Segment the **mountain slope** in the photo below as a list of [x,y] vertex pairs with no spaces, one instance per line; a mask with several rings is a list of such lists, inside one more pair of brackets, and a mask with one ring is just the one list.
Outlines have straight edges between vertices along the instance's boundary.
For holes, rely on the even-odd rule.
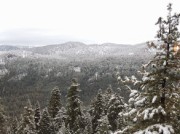
[[145,44],[131,45],[125,45],[108,43],[99,45],[97,44],[88,45],[78,42],[67,42],[67,43],[38,47],[29,48],[23,47],[20,48],[12,46],[0,46],[0,52],[10,51],[15,54],[16,53],[21,55],[18,56],[24,56],[24,55],[28,56],[41,57],[46,56],[54,58],[70,59],[71,58],[76,59],[80,58],[83,59],[87,59],[105,57],[117,57],[123,55],[131,56],[134,55],[139,55],[139,54],[143,55],[147,55],[146,53],[148,52]]
[[[0,95],[4,100],[10,115],[18,115],[19,111],[22,111],[23,107],[26,105],[27,99],[31,100],[34,105],[37,99],[40,103],[43,108],[46,104],[50,94],[51,89],[55,87],[53,86],[58,86],[61,90],[63,102],[65,101],[65,97],[67,93],[67,90],[71,83],[71,79],[75,77],[78,78],[82,92],[81,93],[81,99],[84,103],[84,105],[88,104],[90,99],[94,97],[100,88],[105,90],[110,83],[115,91],[119,91],[118,88],[125,88],[121,85],[118,85],[116,77],[117,73],[121,75],[122,77],[126,75],[137,75],[137,70],[139,70],[141,65],[147,62],[152,56],[144,44],[136,45],[133,46],[129,45],[105,44],[99,45],[96,44],[92,45],[86,45],[82,43],[74,42],[70,42],[62,44],[45,46],[44,47],[28,48],[23,47],[15,49],[5,49],[9,51],[0,51]],[[122,94],[127,100],[127,95],[125,90],[123,90]]]

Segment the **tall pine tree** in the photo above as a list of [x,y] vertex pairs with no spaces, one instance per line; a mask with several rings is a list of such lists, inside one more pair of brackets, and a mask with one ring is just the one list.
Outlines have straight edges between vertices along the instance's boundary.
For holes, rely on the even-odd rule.
[[93,133],[96,133],[98,124],[98,120],[102,118],[101,117],[105,115],[104,110],[104,100],[103,95],[101,89],[98,91],[98,93],[94,101],[91,105],[91,108],[90,113],[92,117],[92,129]]
[[41,117],[40,106],[39,102],[37,102],[34,112],[34,118],[35,128],[38,133],[39,127],[39,122]]
[[121,126],[122,124],[120,125],[118,118],[119,117],[119,113],[123,111],[125,108],[124,104],[125,106],[125,104],[122,97],[118,96],[117,94],[113,94],[110,99],[108,104],[109,108],[108,106],[107,116],[109,121],[110,127],[111,125],[110,129],[113,131],[117,130],[118,128],[122,128],[122,126]]
[[58,112],[56,116],[53,120],[54,127],[56,131],[60,131],[59,130],[65,122],[66,118],[66,110],[63,106]]
[[[104,103],[108,104],[110,99],[113,94],[113,91],[111,86],[110,84],[104,94]],[[103,105],[105,106],[104,109],[105,114],[107,114],[107,112],[109,105]]]
[[109,121],[107,115],[105,115],[101,117],[98,121],[98,125],[96,129],[96,133],[93,134],[110,134],[111,133],[110,128]]
[[48,112],[47,108],[46,108],[43,110],[42,117],[40,120],[39,125],[39,129],[38,134],[55,134],[55,131],[52,124],[51,118]]
[[2,104],[2,101],[0,97],[0,134],[2,133],[3,134],[7,133],[6,132],[6,118],[5,114],[4,107]]
[[55,117],[60,109],[62,105],[61,102],[61,100],[60,91],[58,87],[56,87],[52,90],[51,95],[51,96],[48,107],[48,111],[51,117],[54,118],[55,118]]
[[72,133],[76,134],[80,134],[81,132],[79,131],[82,131],[85,127],[83,114],[81,108],[81,101],[80,101],[78,93],[80,92],[79,87],[79,85],[75,79],[73,79],[72,82],[72,84],[68,91],[67,98],[67,104],[66,108],[67,110],[67,114],[66,114],[67,116],[65,124],[66,124],[66,128],[69,128],[71,132]]
[[21,120],[18,127],[17,132],[19,134],[34,134],[36,133],[35,129],[34,116],[34,109],[32,107],[30,100],[28,100],[28,106],[25,106],[24,108],[24,112],[21,118]]
[[[172,12],[171,4],[168,5],[168,13],[166,21],[161,16],[156,24],[159,25],[159,30],[157,34],[158,39],[158,43],[154,44],[154,43],[149,44],[150,47],[154,47],[156,50],[156,54],[154,58],[147,64],[143,66],[143,71],[141,72],[143,75],[142,81],[140,85],[141,90],[140,95],[135,99],[134,106],[136,110],[136,115],[133,120],[137,122],[133,127],[132,132],[138,133],[146,133],[150,134],[157,133],[161,134],[168,133],[170,134],[175,133],[179,133],[178,126],[178,122],[177,117],[179,110],[178,108],[180,104],[179,99],[180,92],[180,88],[178,83],[180,79],[180,63],[179,52],[175,52],[173,48],[178,44],[178,39],[180,35],[178,31],[178,27],[180,14],[176,14],[172,15],[171,10]],[[146,71],[150,70],[150,72]]]

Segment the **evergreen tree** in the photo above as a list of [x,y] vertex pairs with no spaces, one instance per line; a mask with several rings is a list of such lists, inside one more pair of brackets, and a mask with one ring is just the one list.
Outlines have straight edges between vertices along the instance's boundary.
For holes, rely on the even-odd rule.
[[34,111],[34,116],[35,128],[37,132],[39,129],[39,123],[41,116],[40,110],[40,106],[39,102],[37,102],[36,107]]
[[[178,44],[178,39],[180,35],[177,27],[179,20],[180,15],[176,14],[172,15],[171,13],[172,7],[169,3],[168,8],[169,14],[168,12],[167,20],[163,20],[160,16],[157,23],[160,29],[159,30],[157,36],[159,39],[157,44],[151,43],[149,46],[156,48],[156,54],[154,58],[147,64],[143,66],[143,71],[141,72],[143,75],[142,82],[140,83],[140,87],[141,91],[139,96],[135,100],[134,104],[136,115],[133,120],[137,122],[133,126],[132,132],[135,132],[135,134],[144,133],[152,134],[155,133],[163,133],[161,134],[167,133],[171,134],[172,133],[179,133],[178,126],[177,127],[178,122],[177,117],[179,110],[178,108],[180,104],[179,99],[180,92],[180,88],[178,83],[180,78],[180,63],[179,52],[174,52],[173,47]],[[151,72],[147,72],[148,69]]]
[[75,133],[79,134],[81,132],[79,131],[85,128],[85,126],[83,114],[81,110],[81,104],[78,93],[80,92],[78,91],[80,91],[78,87],[79,87],[79,85],[75,79],[73,79],[72,84],[68,91],[67,98],[67,107],[66,105],[67,113],[67,118],[65,124],[66,122],[66,128],[69,128],[71,132],[72,133],[77,134]]
[[51,96],[48,107],[48,111],[51,117],[54,118],[55,118],[55,117],[60,109],[62,105],[61,106],[61,102],[60,98],[61,100],[60,91],[58,87],[56,87],[52,90],[51,95]]
[[85,120],[86,124],[85,128],[83,132],[85,133],[83,134],[92,134],[92,123],[91,114],[90,116],[89,112],[85,112]]
[[[113,93],[113,91],[111,85],[109,85],[105,93],[104,94],[104,103],[107,104],[108,104],[111,97]],[[106,115],[107,113],[107,112],[109,105],[104,105],[104,111]]]
[[62,126],[64,123],[66,119],[66,110],[63,106],[58,112],[56,116],[53,120],[54,123],[53,123],[56,131],[60,131],[59,130]]
[[111,133],[110,128],[110,127],[107,115],[103,116],[98,120],[98,125],[96,129],[96,133],[94,134],[110,134]]
[[63,122],[61,127],[58,131],[57,134],[70,134],[69,129],[65,127],[65,123]]
[[17,134],[35,134],[35,130],[34,115],[34,111],[31,104],[30,100],[28,100],[28,106],[25,106],[24,108],[24,112],[21,118],[21,120],[17,130]]
[[6,118],[4,108],[2,104],[2,101],[0,97],[0,134],[2,133],[3,134],[7,133],[6,132]]
[[94,102],[92,104],[91,108],[90,113],[92,117],[92,129],[93,133],[96,133],[96,129],[98,125],[98,121],[103,115],[104,117],[104,100],[103,95],[101,90],[99,90],[99,91]]
[[51,117],[49,115],[47,108],[46,108],[43,110],[42,117],[40,120],[39,125],[39,129],[38,134],[55,134],[55,130],[53,128],[51,121]]
[[135,102],[139,99],[140,95],[139,86],[140,88],[141,81],[137,80],[137,78],[133,75],[130,77],[125,76],[124,80],[120,77],[122,76],[118,76],[118,81],[119,85],[121,83],[129,94],[128,106],[126,103],[124,106],[124,110],[119,113],[119,117],[118,119],[119,125],[118,129],[121,129],[116,133],[120,132],[118,133],[133,133],[130,130],[135,122],[136,120],[135,115],[136,117],[136,113],[139,107],[135,107]]
[[111,125],[110,129],[113,131],[118,130],[116,129],[121,128],[123,127],[119,123],[118,117],[120,112],[122,112],[125,108],[125,104],[122,97],[120,97],[116,94],[115,94],[113,95],[112,95],[110,99],[108,104],[109,108],[108,107],[107,116],[109,121],[110,127]]
[[[119,132],[127,134],[130,133],[132,133],[132,127],[136,121],[136,117],[135,119],[138,109],[139,111],[140,107],[135,107],[135,104],[138,99],[139,101],[140,94],[141,93],[137,90],[135,89],[130,89],[132,88],[126,85],[128,90],[130,90],[129,100],[128,102],[128,106],[126,103],[124,106],[124,110],[119,113],[119,125],[118,129],[120,129],[120,131]],[[138,88],[138,86],[136,85],[137,81],[138,80],[134,80],[133,82],[132,78],[128,78],[125,83],[134,83],[137,87],[138,90]],[[139,84],[139,81],[138,82]]]
[[10,134],[16,134],[18,125],[18,121],[17,118],[14,117],[11,122],[10,130]]

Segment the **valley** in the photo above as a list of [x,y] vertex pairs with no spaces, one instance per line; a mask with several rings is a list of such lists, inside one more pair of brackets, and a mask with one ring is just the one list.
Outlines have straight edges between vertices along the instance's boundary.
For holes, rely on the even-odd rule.
[[127,75],[128,76],[134,75],[138,76],[137,71],[140,69],[141,65],[145,63],[152,57],[153,53],[147,48],[146,44],[130,45],[107,44],[97,45],[87,45],[82,43],[76,42],[67,42],[67,43],[56,45],[52,45],[40,47],[28,47],[6,46],[0,46],[0,95],[5,102],[6,108],[10,115],[18,115],[23,108],[26,104],[28,99],[32,100],[32,104],[35,104],[38,100],[42,107],[46,106],[48,101],[51,90],[56,86],[60,88],[63,102],[65,103],[65,98],[69,87],[73,78],[77,78],[80,85],[81,92],[80,93],[81,99],[84,103],[82,104],[85,106],[89,104],[91,99],[96,95],[99,89],[102,89],[104,92],[111,84],[113,90],[124,96],[126,101],[128,98],[128,94],[124,87],[118,84],[117,79],[117,74],[119,74],[123,77]]

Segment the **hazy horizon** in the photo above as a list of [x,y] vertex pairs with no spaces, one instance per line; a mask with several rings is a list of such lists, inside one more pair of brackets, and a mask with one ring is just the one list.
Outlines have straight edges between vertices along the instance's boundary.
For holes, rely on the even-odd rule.
[[155,37],[158,26],[154,26],[159,16],[166,17],[167,11],[166,9],[169,2],[173,3],[173,12],[180,12],[179,5],[180,7],[180,1],[176,0],[157,0],[159,1],[153,0],[149,1],[141,0],[136,1],[128,0],[124,1],[114,0],[97,0],[75,0],[77,1],[69,0],[56,0],[52,1],[48,0],[33,0],[29,1],[19,0],[14,1],[12,0],[0,1],[0,17],[2,21],[0,21],[0,45],[10,45],[31,46],[57,44],[73,41],[74,42],[82,42],[86,44],[101,44],[105,43],[126,44],[137,44],[148,41],[155,40]]

